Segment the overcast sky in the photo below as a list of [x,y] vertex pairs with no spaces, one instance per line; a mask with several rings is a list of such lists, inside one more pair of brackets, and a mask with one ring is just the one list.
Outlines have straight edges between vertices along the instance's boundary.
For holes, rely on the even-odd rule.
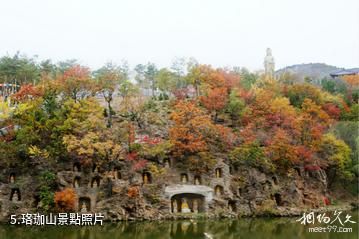
[[253,70],[263,68],[263,60],[267,46],[272,48],[276,63],[276,68],[299,63],[321,62],[342,67],[359,67],[359,0],[353,0],[51,0],[0,0],[0,56],[7,54],[11,55],[19,51],[29,56],[38,55],[40,59],[50,58],[55,61],[76,58],[83,64],[95,68],[111,60],[118,63],[123,59],[127,59],[131,67],[138,63],[154,62],[161,66],[169,66],[174,57],[195,57],[199,62],[219,66],[245,66]]

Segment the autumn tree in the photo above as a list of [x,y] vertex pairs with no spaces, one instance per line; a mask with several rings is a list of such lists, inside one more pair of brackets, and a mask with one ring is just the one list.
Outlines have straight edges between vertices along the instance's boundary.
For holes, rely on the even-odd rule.
[[227,90],[226,88],[222,87],[223,88],[219,88],[209,89],[207,95],[203,96],[200,97],[200,100],[204,107],[213,115],[213,119],[215,122],[217,121],[218,113],[225,108],[228,99]]
[[107,108],[108,108],[107,112],[108,120],[107,125],[108,127],[112,127],[112,120],[113,110],[111,104],[113,100],[115,89],[116,91],[116,86],[119,85],[120,81],[125,81],[124,77],[121,73],[117,66],[111,63],[107,63],[106,65],[101,68],[96,72],[95,71],[95,76],[97,81],[99,93],[100,91],[104,98],[107,103]]
[[67,97],[71,98],[75,101],[80,100],[78,99],[83,99],[94,94],[95,90],[94,86],[95,86],[94,81],[90,77],[90,70],[87,68],[79,65],[75,65],[64,72],[57,80],[57,84],[62,93],[65,98]]
[[346,145],[344,141],[337,139],[334,135],[330,134],[325,134],[322,138],[319,145],[318,155],[319,161],[320,166],[326,170],[328,178],[328,184],[329,186],[333,183],[336,178],[349,179],[352,177],[352,173],[350,171],[351,161],[350,157],[351,151],[348,145]]
[[73,212],[75,209],[75,202],[77,198],[76,195],[75,191],[71,188],[66,188],[63,190],[55,193],[54,197],[55,205],[58,211],[63,212]]
[[36,87],[30,84],[25,84],[21,86],[20,90],[11,96],[11,98],[15,101],[20,102],[34,99],[42,96],[43,94],[42,90],[38,87]]
[[230,94],[229,96],[228,103],[225,109],[228,114],[230,115],[232,122],[232,126],[236,126],[237,123],[243,112],[245,105],[244,101],[240,98],[236,89],[232,89]]
[[174,122],[174,126],[169,130],[170,138],[171,142],[174,146],[174,154],[179,156],[183,155],[187,155],[194,154],[201,151],[205,151],[207,148],[207,146],[204,138],[202,132],[207,129],[207,125],[211,125],[210,118],[206,115],[204,111],[199,108],[194,102],[190,101],[179,101],[174,107],[176,110],[170,115],[170,119]]
[[66,112],[66,119],[60,129],[64,131],[63,142],[67,150],[71,156],[82,161],[82,163],[87,164],[96,160],[99,164],[106,162],[117,160],[120,156],[121,150],[121,146],[115,142],[110,132],[104,127],[104,117],[102,113],[102,109],[97,102],[92,99],[86,99],[77,102],[70,100],[65,102]]

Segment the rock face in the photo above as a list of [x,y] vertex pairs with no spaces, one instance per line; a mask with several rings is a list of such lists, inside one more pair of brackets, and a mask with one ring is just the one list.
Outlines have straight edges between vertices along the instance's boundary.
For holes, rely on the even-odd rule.
[[[308,172],[301,168],[297,168],[285,175],[266,174],[254,168],[245,168],[231,169],[225,160],[219,160],[212,171],[200,174],[181,169],[177,167],[175,158],[171,162],[165,161],[160,165],[164,170],[160,173],[147,170],[143,172],[134,173],[124,166],[116,167],[105,165],[86,170],[68,165],[59,169],[56,176],[56,182],[59,190],[66,188],[74,188],[77,196],[74,210],[80,212],[84,206],[87,212],[102,212],[107,220],[142,220],[169,219],[200,216],[211,217],[230,217],[256,215],[295,215],[302,210],[323,206],[323,198],[328,196],[323,175],[318,172]],[[11,214],[36,213],[39,205],[38,180],[27,174],[17,173],[12,169],[3,169],[0,187],[0,221],[8,221]],[[139,191],[135,196],[130,196],[129,191],[132,187]]]

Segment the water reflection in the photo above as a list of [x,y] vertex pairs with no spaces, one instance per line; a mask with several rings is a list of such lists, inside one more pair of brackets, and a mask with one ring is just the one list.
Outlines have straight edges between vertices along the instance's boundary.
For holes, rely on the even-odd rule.
[[[300,225],[296,220],[297,218],[246,218],[237,220],[216,220],[200,221],[192,220],[176,221],[154,222],[141,222],[135,223],[126,222],[114,224],[107,223],[103,226],[89,227],[23,227],[4,225],[0,225],[0,239],[20,239],[24,238],[29,239],[95,239],[193,239],[208,239],[204,234],[209,235],[216,239],[264,238],[269,239],[289,239],[287,238],[310,239],[352,239],[357,238],[358,232],[358,223],[345,226],[354,228],[351,233],[309,233],[307,226]],[[358,222],[357,212],[351,213],[354,221]]]

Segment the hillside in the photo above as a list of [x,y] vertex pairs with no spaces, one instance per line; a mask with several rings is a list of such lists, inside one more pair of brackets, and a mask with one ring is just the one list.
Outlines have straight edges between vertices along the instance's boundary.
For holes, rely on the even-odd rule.
[[297,75],[299,80],[303,80],[305,77],[309,77],[312,79],[321,79],[325,77],[330,77],[330,73],[343,69],[344,68],[339,68],[335,66],[328,65],[323,63],[310,63],[306,64],[298,64],[290,66],[280,69],[276,71],[276,75],[279,76],[286,72],[288,72],[292,74]]

